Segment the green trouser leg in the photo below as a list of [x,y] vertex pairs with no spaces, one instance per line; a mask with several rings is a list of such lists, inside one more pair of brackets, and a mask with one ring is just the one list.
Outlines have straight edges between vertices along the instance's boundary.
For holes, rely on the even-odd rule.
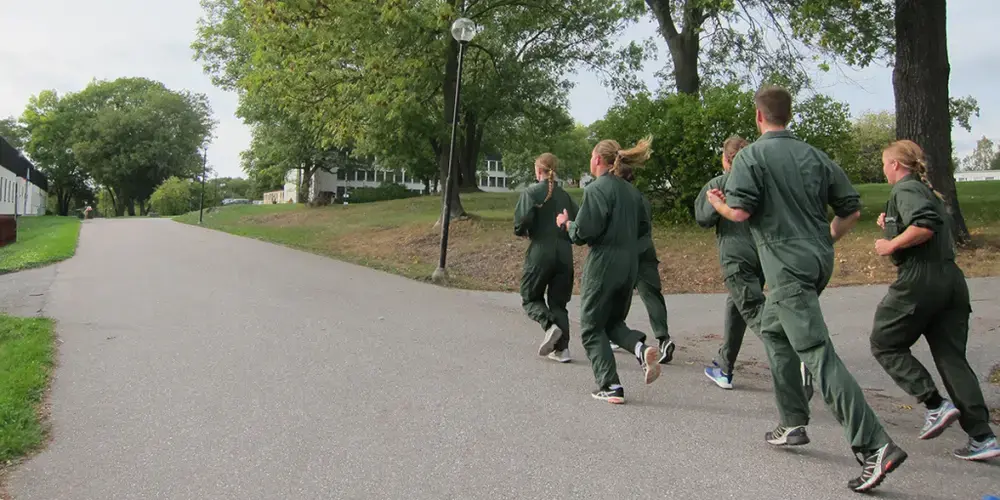
[[915,290],[927,290],[936,281],[938,287],[948,278],[942,275],[940,280],[922,280],[927,282],[909,288],[906,283],[895,283],[877,308],[870,340],[872,353],[881,366],[902,389],[922,403],[937,391],[933,378],[909,349],[924,335],[930,351],[949,396],[961,413],[959,422],[964,431],[972,437],[992,433],[989,422],[989,412],[977,377],[968,362],[966,355],[970,306],[967,286],[963,277],[954,281],[954,293],[950,301],[934,303],[934,297],[929,297],[926,305],[907,298],[922,295],[907,293]]
[[[642,340],[642,334],[628,328],[625,324],[625,318],[630,307],[635,278],[635,267],[631,273],[603,273],[595,277],[587,276],[587,270],[582,284],[581,303],[581,340],[591,363],[597,385],[602,388],[620,384],[616,363],[609,340],[623,347],[633,346]],[[602,278],[609,282],[601,283]]]
[[[523,308],[529,317],[540,324],[543,331],[548,330],[552,325],[556,325],[563,331],[563,335],[554,347],[558,351],[566,349],[569,344],[570,327],[567,306],[572,293],[573,272],[572,266],[559,263],[547,265],[530,264],[526,263],[524,267],[520,288]],[[548,296],[546,302],[546,290]]]
[[650,248],[641,254],[639,258],[637,288],[638,293],[647,311],[651,327],[656,338],[663,341],[669,340],[668,313],[662,291],[662,286],[658,269],[659,263],[656,255],[655,248]]
[[813,289],[794,284],[776,287],[767,298],[761,320],[761,332],[769,358],[778,408],[783,427],[807,425],[809,421],[809,410],[799,368],[800,359],[811,372],[818,383],[824,402],[844,429],[846,437],[853,449],[866,450],[878,449],[890,441],[878,418],[865,399],[863,391],[836,353],[828,332],[822,313],[817,292]]
[[722,369],[724,373],[731,374],[739,354],[747,327],[760,337],[760,317],[765,301],[765,297],[763,293],[763,280],[752,273],[735,273],[725,279],[729,294],[726,300],[726,305],[723,343],[715,360],[716,364]]

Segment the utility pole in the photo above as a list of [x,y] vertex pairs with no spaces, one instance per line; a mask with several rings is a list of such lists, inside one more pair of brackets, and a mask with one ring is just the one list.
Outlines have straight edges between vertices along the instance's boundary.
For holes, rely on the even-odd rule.
[[199,225],[203,224],[204,201],[205,191],[205,179],[207,175],[207,147],[203,154],[203,170],[201,178],[201,194],[200,198],[199,221]]

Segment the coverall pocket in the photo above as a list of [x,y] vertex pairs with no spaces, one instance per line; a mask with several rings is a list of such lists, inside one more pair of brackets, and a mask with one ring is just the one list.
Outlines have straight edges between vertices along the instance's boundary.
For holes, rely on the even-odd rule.
[[779,320],[789,342],[797,352],[803,352],[826,343],[830,337],[821,312],[818,296],[815,291],[807,290],[796,284],[789,286],[777,287],[771,294],[771,299],[777,312]]

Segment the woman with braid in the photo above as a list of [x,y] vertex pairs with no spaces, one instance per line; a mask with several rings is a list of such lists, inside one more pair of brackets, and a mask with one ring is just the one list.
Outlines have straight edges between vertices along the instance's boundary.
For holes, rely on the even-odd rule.
[[[918,145],[908,139],[892,143],[882,154],[883,171],[892,188],[886,211],[879,216],[878,222],[886,237],[875,242],[876,252],[882,256],[889,256],[898,269],[898,276],[877,308],[870,340],[873,356],[900,387],[926,406],[926,418],[919,437],[926,440],[937,437],[957,419],[970,438],[966,447],[954,451],[956,457],[967,460],[986,460],[1000,456],[1000,447],[989,423],[990,416],[978,380],[966,357],[969,317],[971,312],[969,290],[963,273],[956,263],[949,218],[940,197],[927,180],[924,153]],[[921,336],[925,337],[936,366],[953,403],[939,394],[931,375],[909,350]]]
[[568,350],[569,338],[569,320],[566,306],[571,297],[574,277],[572,246],[566,233],[550,223],[559,214],[566,211],[575,217],[578,209],[571,197],[556,183],[557,157],[550,153],[545,153],[536,158],[534,166],[537,182],[523,191],[515,208],[514,231],[516,235],[530,238],[530,244],[526,252],[520,289],[523,308],[530,318],[540,324],[544,332],[544,339],[539,348],[539,355],[563,363],[571,361]]
[[647,385],[660,376],[659,349],[643,343],[644,333],[629,329],[625,324],[638,274],[638,248],[640,236],[648,232],[651,226],[639,191],[618,175],[622,168],[637,169],[650,157],[650,138],[646,138],[629,150],[623,150],[617,142],[610,140],[600,141],[592,152],[590,173],[596,179],[586,186],[579,212],[575,218],[564,210],[556,219],[556,225],[566,230],[572,242],[578,245],[588,245],[590,249],[584,268],[581,284],[581,338],[594,372],[598,388],[591,394],[594,398],[614,404],[623,404],[625,400],[610,342],[632,349],[641,362]]

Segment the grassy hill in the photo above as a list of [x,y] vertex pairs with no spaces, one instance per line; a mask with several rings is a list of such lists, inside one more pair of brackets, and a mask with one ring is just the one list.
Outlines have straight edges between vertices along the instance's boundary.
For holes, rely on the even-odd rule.
[[[440,211],[440,198],[432,196],[377,203],[311,208],[300,205],[248,205],[219,208],[205,214],[205,227],[281,244],[422,280],[428,279],[437,265],[440,231],[433,227]],[[447,266],[455,286],[484,290],[517,291],[526,243],[512,234],[512,216],[518,193],[476,193],[463,195],[464,208],[475,216],[471,219],[452,222]],[[660,257],[665,293],[694,293],[723,291],[713,232],[693,225],[676,225],[657,223],[654,227],[654,238]],[[891,282],[896,272],[890,262],[874,254],[874,240],[880,236],[875,222],[888,197],[889,185],[862,185],[857,187],[863,198],[864,208],[862,219],[855,231],[838,243],[836,268],[831,286]],[[968,276],[1000,276],[1000,182],[975,182],[960,184],[960,202],[973,236],[973,243],[960,251],[959,261]],[[575,251],[577,272],[581,268],[587,249],[577,247]],[[182,222],[197,224],[198,216],[197,212],[177,218]],[[571,194],[579,200],[583,191],[571,189]]]

